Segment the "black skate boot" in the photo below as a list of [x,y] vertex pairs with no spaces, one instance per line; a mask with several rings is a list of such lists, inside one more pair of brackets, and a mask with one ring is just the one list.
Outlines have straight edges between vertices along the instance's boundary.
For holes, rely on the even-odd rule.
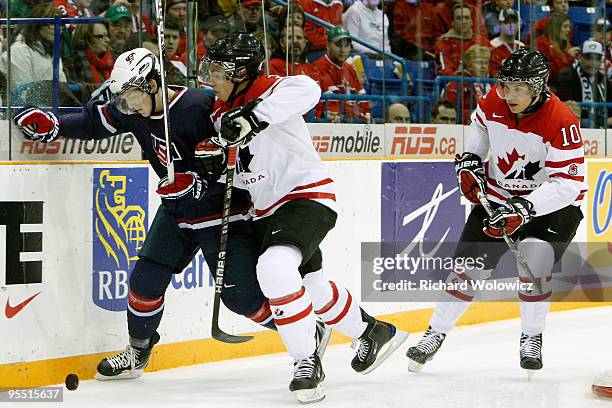
[[541,350],[542,346],[542,334],[531,336],[522,333],[520,340],[520,364],[521,368],[526,369],[530,381],[534,370],[539,370],[543,367]]
[[332,329],[324,324],[324,323],[318,320],[316,322],[316,353],[322,361],[323,356],[325,352],[331,336]]
[[154,345],[158,343],[160,339],[159,335],[156,331],[150,340],[148,348],[139,348],[128,345],[125,350],[113,356],[102,359],[97,367],[96,380],[106,380],[129,379],[141,377],[148,364],[151,351]]
[[290,391],[294,392],[298,401],[303,404],[314,403],[325,399],[325,392],[322,383],[325,378],[320,359],[316,351],[311,356],[294,361],[294,375],[289,387]]
[[417,345],[409,348],[406,354],[410,361],[407,369],[411,372],[420,372],[423,366],[426,362],[431,360],[440,348],[447,334],[436,332],[429,326],[427,330],[417,344]]
[[408,333],[399,330],[393,325],[376,319],[368,315],[362,310],[363,319],[369,323],[364,333],[352,343],[358,348],[356,354],[351,363],[352,368],[357,372],[364,375],[372,371],[376,368],[383,362],[406,340]]

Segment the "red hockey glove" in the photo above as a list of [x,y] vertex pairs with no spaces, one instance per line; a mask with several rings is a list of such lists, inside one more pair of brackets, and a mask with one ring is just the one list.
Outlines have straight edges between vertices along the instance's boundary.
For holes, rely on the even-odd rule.
[[519,229],[525,224],[531,221],[533,217],[532,213],[533,204],[529,201],[520,197],[511,198],[505,205],[495,210],[492,215],[484,220],[484,226],[483,230],[485,234],[493,238],[503,238],[503,230],[507,235],[511,235]]
[[46,112],[30,105],[22,108],[14,115],[13,119],[26,139],[45,143],[53,141],[59,137],[59,119],[51,112]]
[[459,187],[462,195],[471,202],[475,204],[480,204],[478,197],[478,192],[486,193],[486,182],[481,158],[473,153],[466,152],[461,155],[457,154],[455,158],[455,168],[457,175]]
[[226,170],[227,158],[226,150],[217,143],[211,139],[200,142],[196,147],[195,154],[199,167],[198,172],[203,178],[209,182],[217,181]]
[[169,185],[167,176],[161,179],[159,183],[156,192],[160,195],[165,206],[172,212],[181,210],[192,204],[196,204],[203,196],[207,185],[206,181],[202,180],[198,174],[194,172],[188,172],[184,173],[176,173],[174,182]]
[[231,146],[246,145],[255,135],[263,130],[268,126],[267,122],[259,120],[253,111],[255,107],[260,100],[256,99],[246,104],[245,106],[232,109],[224,114],[221,120],[220,139],[224,146]]

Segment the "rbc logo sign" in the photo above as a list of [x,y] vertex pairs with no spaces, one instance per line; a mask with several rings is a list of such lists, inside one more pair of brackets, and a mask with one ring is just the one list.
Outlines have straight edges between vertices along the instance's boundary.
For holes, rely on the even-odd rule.
[[129,274],[138,258],[138,254],[144,242],[147,230],[148,186],[148,168],[95,168],[93,176],[93,215],[92,219],[93,239],[93,256],[92,297],[94,304],[108,311],[126,311],[127,305]]
[[612,173],[605,170],[601,170],[597,179],[596,185],[593,198],[593,213],[592,223],[595,234],[597,236],[604,234],[609,229],[612,218]]

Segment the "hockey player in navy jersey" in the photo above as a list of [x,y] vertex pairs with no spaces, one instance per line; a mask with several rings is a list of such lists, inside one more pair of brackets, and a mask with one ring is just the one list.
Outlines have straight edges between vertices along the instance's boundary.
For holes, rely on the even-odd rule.
[[[102,139],[119,133],[132,132],[140,144],[145,157],[161,180],[157,191],[161,196],[162,202],[152,223],[130,278],[127,316],[130,345],[122,352],[102,360],[98,366],[98,379],[134,378],[141,375],[148,362],[152,347],[159,341],[160,337],[156,330],[160,323],[164,307],[164,294],[174,273],[180,273],[200,248],[212,272],[216,270],[224,189],[224,184],[216,182],[225,166],[221,156],[195,160],[194,153],[196,145],[217,133],[210,118],[214,98],[198,89],[170,86],[168,92],[171,146],[166,146],[163,122],[163,104],[160,89],[160,73],[158,58],[146,49],[141,48],[125,52],[116,60],[111,76],[110,89],[115,97],[111,102],[91,101],[78,113],[58,116],[31,106],[21,109],[15,116],[15,121],[27,139],[49,143],[59,137],[85,139]],[[222,300],[229,309],[269,328],[274,327],[269,308],[257,282],[255,269],[258,253],[248,215],[250,196],[244,188],[233,190],[228,246],[228,252]],[[174,183],[168,185],[166,163],[168,153],[173,155],[176,174]]]
[[208,50],[200,66],[200,80],[214,89],[218,97],[214,107],[213,121],[220,132],[219,144],[223,146],[239,146],[237,177],[250,192],[255,211],[253,226],[260,245],[257,267],[257,276],[261,289],[269,301],[276,326],[294,362],[294,375],[289,387],[301,403],[316,402],[326,397],[322,386],[324,375],[319,356],[315,352],[315,315],[328,325],[356,341],[358,348],[351,364],[355,371],[365,374],[373,370],[405,340],[407,333],[399,331],[393,325],[375,319],[363,311],[347,289],[338,283],[325,280],[322,270],[322,256],[319,245],[336,221],[334,182],[313,146],[303,115],[316,105],[320,97],[320,89],[316,82],[306,76],[279,77],[261,75],[264,53],[263,45],[253,36],[238,32],[219,40]]
[[[521,315],[520,366],[528,371],[542,369],[542,339],[551,293],[551,275],[553,264],[562,256],[573,237],[583,217],[580,205],[586,191],[584,183],[584,152],[578,121],[573,113],[553,94],[545,89],[550,70],[545,57],[539,51],[523,48],[514,52],[502,65],[497,84],[479,103],[471,118],[470,132],[464,153],[454,159],[461,195],[476,205],[469,216],[456,251],[456,257],[485,257],[484,269],[451,273],[449,281],[460,282],[487,278],[507,248],[502,240],[504,232],[515,241],[527,264],[528,269],[517,264],[520,282],[533,284],[531,292],[528,285],[521,286],[518,293]],[[424,363],[432,359],[441,346],[446,336],[469,305],[474,296],[474,291],[449,290],[443,293],[430,321],[430,326],[416,346],[408,349],[410,371],[419,371]],[[494,210],[492,215],[488,215],[479,198],[484,193]],[[490,152],[491,158],[483,168],[483,161]],[[538,280],[539,291],[533,279]]]

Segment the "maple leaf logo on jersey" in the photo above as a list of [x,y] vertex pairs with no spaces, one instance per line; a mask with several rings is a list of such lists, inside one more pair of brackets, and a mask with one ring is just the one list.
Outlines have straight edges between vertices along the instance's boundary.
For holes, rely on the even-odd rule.
[[239,154],[238,152],[239,160],[237,166],[238,173],[249,172],[249,173],[252,171],[248,168],[254,156],[250,151],[249,146],[246,147],[239,149]]
[[506,175],[512,168],[516,162],[520,159],[524,160],[525,156],[523,155],[519,155],[516,149],[512,149],[514,150],[508,155],[507,154],[507,159],[499,157],[497,163],[498,168]]
[[525,162],[525,155],[520,155],[515,148],[506,158],[498,157],[497,166],[505,175],[505,179],[513,179],[534,180],[534,176],[541,170],[540,162],[539,161],[523,163]]

